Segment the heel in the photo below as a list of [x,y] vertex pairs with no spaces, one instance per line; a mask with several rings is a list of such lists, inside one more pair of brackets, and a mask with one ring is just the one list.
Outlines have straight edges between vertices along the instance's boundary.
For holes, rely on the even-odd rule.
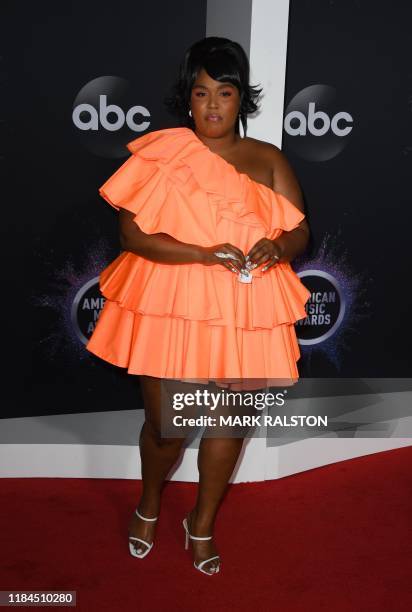
[[185,549],[186,551],[189,547],[189,533],[187,523],[187,518],[183,519],[183,525],[185,532]]
[[[220,555],[215,556],[211,557],[202,561],[198,564],[194,563],[194,567],[198,570],[208,575],[213,575],[219,572],[220,568]],[[182,522],[185,533],[185,549],[187,550],[189,546],[189,539],[200,541],[204,541],[211,540],[213,536],[203,536],[205,537],[194,536],[189,533],[187,518],[184,518]],[[215,559],[219,559],[219,564],[215,571],[209,572],[203,569],[203,565]]]

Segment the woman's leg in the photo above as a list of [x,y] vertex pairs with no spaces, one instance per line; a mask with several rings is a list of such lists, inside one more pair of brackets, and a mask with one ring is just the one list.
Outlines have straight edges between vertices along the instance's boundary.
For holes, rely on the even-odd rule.
[[[215,520],[218,509],[227,488],[228,483],[238,460],[245,438],[252,437],[256,427],[247,425],[236,427],[224,426],[210,431],[210,436],[204,435],[200,443],[198,456],[199,484],[196,505],[190,513],[188,519],[188,525],[190,533],[195,536],[205,536],[212,535]],[[237,387],[228,385],[230,391],[237,391],[235,403],[225,402],[221,399],[217,413],[227,417],[231,415],[242,415],[252,417],[256,415],[254,404],[245,403],[245,399],[262,393],[263,389],[256,387],[256,381],[249,379]],[[212,540],[202,542],[192,540],[196,563],[216,555],[217,553]],[[219,565],[219,559],[215,559],[202,567],[207,571],[216,571]],[[251,386],[245,397],[242,391],[246,389]],[[242,400],[236,408],[236,402]]]
[[[188,526],[190,534],[196,536],[208,536],[213,534],[213,527],[218,508],[226,490],[229,479],[232,474],[242,448],[244,438],[207,438],[203,437],[200,442],[198,458],[199,480],[198,494],[195,507],[188,515]],[[217,555],[213,540],[201,541],[191,540],[194,552],[194,557],[196,564],[203,560]],[[208,572],[215,571],[219,565],[219,558],[204,565],[203,569]]]
[[[160,511],[160,500],[162,487],[168,473],[179,457],[184,438],[161,438],[161,378],[141,375],[140,382],[144,401],[145,419],[140,434],[140,453],[142,469],[142,494],[138,506],[138,510],[144,517],[149,518],[158,516]],[[151,543],[153,540],[157,522],[149,522],[141,520],[134,512],[129,528],[129,535],[143,539]],[[141,542],[131,541],[139,553],[147,549]]]

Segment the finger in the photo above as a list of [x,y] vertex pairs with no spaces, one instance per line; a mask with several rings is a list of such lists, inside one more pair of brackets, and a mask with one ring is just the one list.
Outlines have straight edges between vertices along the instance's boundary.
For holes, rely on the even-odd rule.
[[263,267],[261,271],[263,272],[261,273],[266,273],[268,271],[272,268],[276,266],[277,265],[272,263],[270,264],[269,264]]
[[254,247],[249,251],[248,256],[249,260],[253,262],[254,262],[256,258],[259,251],[259,247]]
[[267,248],[260,248],[260,249],[256,251],[254,257],[250,258],[250,261],[258,266],[266,262],[271,256],[266,249]]
[[234,263],[227,263],[227,265],[225,267],[233,272],[239,273],[240,272],[242,268],[236,264]]
[[232,252],[228,254],[232,255],[231,256],[231,259],[234,261],[238,262],[240,264],[244,263],[243,262],[242,258],[238,255]]
[[265,255],[271,254],[272,253],[272,249],[268,247],[268,245],[264,243],[257,247],[256,244],[251,251],[249,255],[249,259],[253,261],[255,261],[259,258]]
[[233,264],[228,261],[226,262],[225,262],[224,266],[233,273],[237,273],[236,274],[240,272],[240,269],[238,268]]
[[[227,249],[225,250],[224,251],[222,247],[222,251],[228,257],[222,258],[224,257],[219,257],[215,252],[215,256],[218,261],[217,263],[219,263],[228,268],[231,267],[235,266],[239,271],[241,270],[243,266],[240,260],[236,258],[238,256]],[[228,263],[230,265],[225,265]]]
[[245,264],[244,264],[240,261],[237,259],[228,259],[226,260],[230,267],[236,267],[237,270],[240,271],[245,267]]
[[223,267],[232,272],[235,272],[237,273],[241,270],[237,267],[238,263],[233,260],[227,259],[225,260],[220,260],[219,262]]
[[267,271],[271,268],[276,266],[278,264],[278,260],[276,259],[271,259],[269,263],[265,265],[262,269],[262,273]]
[[253,246],[249,251],[247,254],[249,257],[250,258],[255,256],[257,251],[263,246],[267,239],[266,238],[262,238],[257,242]]
[[230,252],[233,252],[239,259],[242,265],[244,265],[245,261],[245,256],[241,249],[238,248],[233,245],[230,245]]

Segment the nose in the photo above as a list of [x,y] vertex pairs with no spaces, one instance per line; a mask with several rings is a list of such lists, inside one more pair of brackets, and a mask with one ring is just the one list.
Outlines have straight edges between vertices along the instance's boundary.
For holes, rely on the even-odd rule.
[[218,104],[217,102],[217,98],[214,94],[210,94],[208,98],[208,107],[211,108],[217,108]]

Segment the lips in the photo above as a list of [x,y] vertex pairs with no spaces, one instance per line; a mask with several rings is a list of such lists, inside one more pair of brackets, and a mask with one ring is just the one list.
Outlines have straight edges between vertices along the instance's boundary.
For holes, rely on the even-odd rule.
[[210,114],[206,116],[206,120],[216,122],[214,121],[219,121],[223,118],[222,117],[216,114]]

